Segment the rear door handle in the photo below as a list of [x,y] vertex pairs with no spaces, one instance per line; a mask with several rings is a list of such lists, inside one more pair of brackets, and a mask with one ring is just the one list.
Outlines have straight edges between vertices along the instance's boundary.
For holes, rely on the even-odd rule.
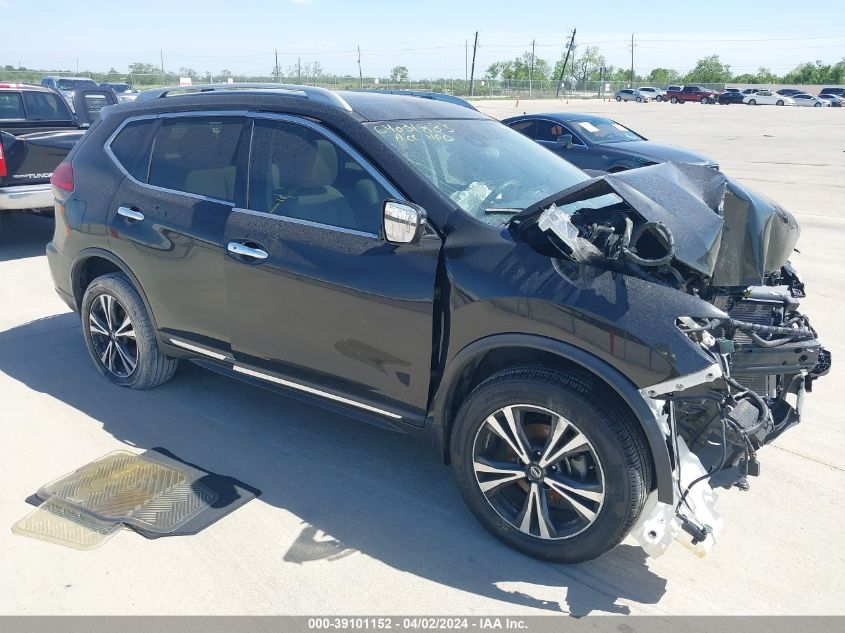
[[145,219],[145,217],[143,213],[137,210],[129,208],[130,207],[120,206],[117,210],[118,214],[129,219],[137,221],[141,221]]
[[229,242],[226,249],[231,253],[236,255],[243,256],[259,260],[264,260],[268,258],[268,253],[264,250],[247,246],[238,242]]

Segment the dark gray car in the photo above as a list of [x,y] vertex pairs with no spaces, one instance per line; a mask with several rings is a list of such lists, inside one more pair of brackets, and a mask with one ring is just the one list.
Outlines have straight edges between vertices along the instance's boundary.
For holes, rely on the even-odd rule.
[[708,166],[718,169],[718,165],[714,160],[686,149],[649,140],[615,121],[604,117],[581,113],[543,113],[507,118],[503,123],[535,140],[583,170],[606,172],[617,172],[648,165],[669,162]]

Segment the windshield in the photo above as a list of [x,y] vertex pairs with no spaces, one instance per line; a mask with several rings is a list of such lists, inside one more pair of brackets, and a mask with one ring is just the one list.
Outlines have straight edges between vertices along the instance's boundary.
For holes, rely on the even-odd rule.
[[123,93],[131,93],[136,91],[132,87],[127,84],[112,83],[107,86],[111,88],[116,92]]
[[567,124],[575,128],[575,132],[584,137],[593,144],[605,144],[644,140],[644,138],[622,125],[609,119],[596,118],[592,118],[588,121],[568,121]]
[[493,120],[481,119],[461,119],[457,120],[420,120],[373,123],[366,125],[376,136],[393,148],[408,165],[452,200],[463,210],[477,219],[495,226],[504,225],[517,213],[552,195],[588,178],[583,172],[527,137]]
[[78,79],[56,79],[56,85],[59,90],[73,90],[80,87],[97,87],[97,83],[92,80]]

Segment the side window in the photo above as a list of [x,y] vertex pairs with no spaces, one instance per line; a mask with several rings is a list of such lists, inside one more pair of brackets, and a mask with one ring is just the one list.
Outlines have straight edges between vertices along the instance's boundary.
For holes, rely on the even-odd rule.
[[154,119],[149,119],[130,122],[124,127],[111,143],[110,148],[116,159],[130,175],[139,181],[146,182],[153,136],[156,122]]
[[233,202],[237,170],[237,151],[244,120],[242,117],[185,117],[165,119],[156,136],[149,171],[149,184],[173,190],[195,194]]
[[546,141],[556,141],[559,136],[566,133],[565,128],[559,123],[551,121],[543,120],[536,122],[536,126],[533,137],[535,140]]
[[525,121],[521,121],[514,123],[510,125],[511,128],[531,138],[534,138],[534,120],[529,120]]
[[22,94],[26,115],[28,120],[47,120],[51,121],[56,120],[67,121],[71,120],[70,110],[62,98],[62,97],[51,92],[46,92],[24,91]]
[[363,167],[344,150],[314,130],[298,124],[282,121],[255,119],[249,173],[248,206],[251,210],[379,235],[383,202],[390,194]]
[[24,119],[25,115],[20,94],[16,92],[0,92],[0,119]]

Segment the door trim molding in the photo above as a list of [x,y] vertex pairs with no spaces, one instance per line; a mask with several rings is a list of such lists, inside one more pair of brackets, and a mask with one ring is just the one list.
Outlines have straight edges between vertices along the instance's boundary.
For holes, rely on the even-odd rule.
[[253,369],[235,364],[232,369],[236,372],[283,386],[321,397],[385,416],[397,420],[401,420],[403,416],[370,405],[353,400],[328,392],[313,388],[272,375],[257,371]]

